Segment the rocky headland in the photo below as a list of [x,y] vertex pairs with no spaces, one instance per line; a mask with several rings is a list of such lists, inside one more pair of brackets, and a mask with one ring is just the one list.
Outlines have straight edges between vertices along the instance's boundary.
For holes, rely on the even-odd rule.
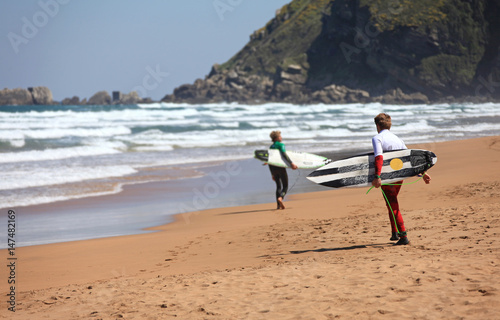
[[377,102],[402,104],[463,101],[478,102],[500,100],[500,0],[433,0],[407,1],[385,0],[295,0],[279,10],[274,18],[265,26],[252,34],[246,46],[227,62],[220,65],[216,64],[205,78],[179,87],[161,100],[167,102],[207,103],[220,102],[262,103],[271,101],[295,103],[334,103]]

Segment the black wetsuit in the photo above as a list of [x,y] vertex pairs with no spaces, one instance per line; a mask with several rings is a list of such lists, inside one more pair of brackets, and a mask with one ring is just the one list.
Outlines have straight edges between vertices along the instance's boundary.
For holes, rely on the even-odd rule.
[[[283,200],[288,190],[288,177],[287,173],[286,168],[269,165],[270,171],[276,184],[276,199],[279,210],[280,205],[277,199],[281,197]],[[278,141],[276,141],[271,145],[270,149],[278,149],[282,154],[284,158],[287,162],[291,163],[291,161],[287,155],[284,144]]]

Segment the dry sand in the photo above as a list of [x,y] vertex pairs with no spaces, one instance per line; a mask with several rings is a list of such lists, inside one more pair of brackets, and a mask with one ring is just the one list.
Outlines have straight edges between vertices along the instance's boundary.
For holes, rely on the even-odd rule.
[[[414,146],[434,151],[438,156],[438,164],[429,171],[433,181],[427,186],[422,181],[403,187],[399,198],[411,245],[395,246],[389,241],[390,225],[380,190],[373,190],[366,196],[367,188],[332,190],[290,196],[286,202],[287,210],[274,211],[275,203],[218,209],[179,215],[175,223],[156,228],[158,232],[139,235],[16,248],[16,313],[7,310],[8,269],[2,266],[0,277],[3,298],[0,304],[0,318],[5,319],[399,319],[500,319],[500,137],[484,138]],[[7,265],[7,250],[1,250],[3,263]]]

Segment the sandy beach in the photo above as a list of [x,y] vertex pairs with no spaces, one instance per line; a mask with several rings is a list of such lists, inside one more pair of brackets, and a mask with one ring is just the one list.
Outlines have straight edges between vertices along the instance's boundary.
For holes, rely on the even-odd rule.
[[[291,195],[286,200],[287,210],[277,211],[274,203],[212,209],[178,214],[173,223],[153,228],[156,232],[135,235],[16,248],[14,298],[9,283],[8,250],[0,250],[4,265],[0,270],[1,292],[0,319],[458,319],[500,319],[500,136],[475,139],[409,146],[430,150],[437,154],[438,162],[429,172],[432,177],[430,186],[420,182],[403,187],[399,199],[411,243],[407,246],[394,246],[390,240],[390,227],[383,197],[378,189],[367,193],[368,188],[341,189]],[[141,200],[141,188],[135,188],[134,201]],[[15,312],[8,311],[10,301],[15,301]],[[126,192],[114,197],[130,197]]]

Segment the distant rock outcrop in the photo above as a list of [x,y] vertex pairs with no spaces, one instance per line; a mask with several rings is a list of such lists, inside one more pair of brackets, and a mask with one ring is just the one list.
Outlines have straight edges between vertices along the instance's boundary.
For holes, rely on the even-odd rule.
[[113,91],[113,97],[106,91],[100,91],[96,93],[88,100],[85,98],[80,101],[79,97],[75,96],[71,98],[66,98],[62,100],[61,104],[64,105],[122,105],[131,105],[139,103],[151,103],[153,102],[150,98],[142,99],[135,90],[127,94],[124,94],[118,91]]
[[[53,101],[52,92],[46,87],[31,87],[27,89],[18,88],[14,89],[6,89],[0,90],[0,105],[47,105],[58,104],[59,102]],[[153,101],[148,98],[144,99],[139,96],[137,92],[133,91],[128,94],[122,94],[116,91],[118,99],[112,101],[110,94],[106,91],[99,91],[93,95],[89,100],[85,98],[81,100],[78,96],[63,99],[59,104],[63,105],[128,105],[140,103],[152,103]]]
[[24,88],[6,89],[0,90],[0,105],[49,105],[54,103],[53,100],[51,91],[46,87],[32,87],[34,88],[22,89]]
[[71,98],[66,98],[61,101],[61,104],[64,105],[80,105],[80,98],[78,96],[74,96]]
[[26,89],[19,88],[11,89],[7,89],[0,90],[0,105],[34,105],[32,94]]
[[143,100],[138,94],[136,91],[133,91],[128,94],[120,94],[120,98],[119,99],[112,102],[113,104],[126,105],[130,105],[139,103],[143,102]]
[[106,91],[100,91],[96,93],[88,100],[87,105],[106,105],[111,103],[111,98],[110,94]]
[[46,87],[33,87],[28,88],[28,90],[31,94],[32,95],[34,104],[39,105],[48,105],[53,104],[53,99],[52,92]]

